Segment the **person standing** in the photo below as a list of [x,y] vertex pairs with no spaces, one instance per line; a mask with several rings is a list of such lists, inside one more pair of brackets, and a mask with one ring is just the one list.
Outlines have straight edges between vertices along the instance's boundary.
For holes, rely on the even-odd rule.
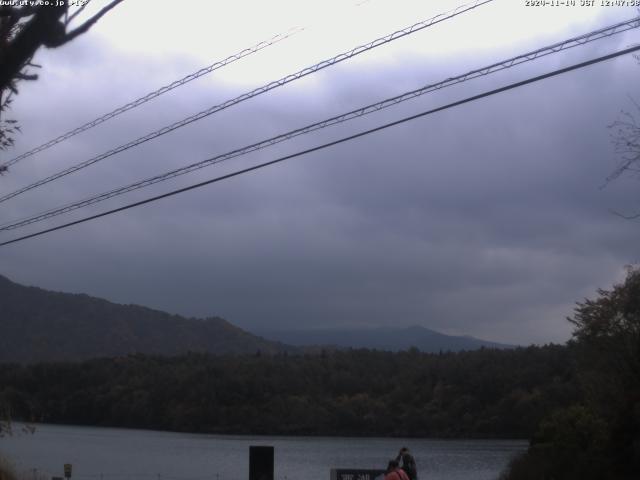
[[384,479],[385,480],[409,480],[407,474],[401,469],[397,460],[390,460],[388,464]]
[[401,468],[406,474],[409,480],[417,480],[417,470],[416,463],[414,458],[409,451],[408,447],[404,447],[400,449],[398,456],[395,459],[397,463],[403,462],[401,464]]

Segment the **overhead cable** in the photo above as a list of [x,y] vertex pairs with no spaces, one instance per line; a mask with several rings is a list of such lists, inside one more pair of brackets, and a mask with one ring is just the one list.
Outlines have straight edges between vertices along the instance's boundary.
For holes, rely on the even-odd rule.
[[298,157],[349,141],[438,112],[488,97],[497,94],[592,65],[640,50],[640,44],[632,47],[618,51],[586,61],[523,80],[495,89],[413,115],[367,130],[288,155],[195,184],[175,190],[94,215],[60,225],[0,243],[0,247],[49,233],[113,214],[192,190],[269,166],[294,158]]
[[179,168],[72,203],[57,207],[20,220],[16,220],[0,225],[0,231],[8,231],[64,214],[111,198],[173,178],[289,140],[295,137],[370,114],[400,103],[440,89],[493,73],[552,54],[620,33],[640,26],[640,16],[631,19],[519,55],[433,84],[428,85],[376,103],[257,142],[247,146]]
[[220,61],[214,63],[145,95],[118,108],[61,135],[10,160],[1,164],[0,167],[8,167],[13,165],[22,160],[32,156],[72,137],[97,126],[127,111],[135,108],[161,95],[241,59],[277,43],[298,33],[304,29],[303,27],[295,27],[282,34],[276,35],[269,39],[232,55]]
[[10,193],[0,196],[0,202],[3,202],[28,191],[85,168],[100,161],[185,126],[249,99],[294,81],[328,67],[349,59],[380,46],[444,21],[493,1],[494,0],[475,0],[474,2],[460,6],[446,13],[441,14],[385,36],[313,65],[256,89],[167,126],[80,163]]
[[[8,167],[24,159],[34,155],[74,136],[109,120],[129,110],[137,107],[161,95],[234,62],[275,44],[305,30],[303,26],[291,27],[288,31],[276,35],[269,39],[250,47],[201,69],[145,95],[116,109],[80,126],[53,139],[4,163],[0,163],[0,167]],[[69,22],[86,7],[87,2],[69,18]],[[368,1],[367,0],[354,4],[357,8]]]

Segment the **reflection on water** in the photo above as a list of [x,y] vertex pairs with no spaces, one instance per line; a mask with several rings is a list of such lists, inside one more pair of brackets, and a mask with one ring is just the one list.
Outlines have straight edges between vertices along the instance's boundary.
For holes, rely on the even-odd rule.
[[73,463],[73,480],[248,480],[248,458],[250,445],[271,445],[275,447],[275,473],[278,480],[328,480],[330,468],[385,468],[387,462],[403,446],[408,446],[416,458],[419,476],[426,480],[495,480],[513,455],[526,448],[526,441],[389,439],[383,438],[286,437],[204,435],[103,428],[37,425],[35,434],[14,436],[0,439],[0,452],[11,458],[20,470],[36,470],[47,476],[62,476],[63,463]]

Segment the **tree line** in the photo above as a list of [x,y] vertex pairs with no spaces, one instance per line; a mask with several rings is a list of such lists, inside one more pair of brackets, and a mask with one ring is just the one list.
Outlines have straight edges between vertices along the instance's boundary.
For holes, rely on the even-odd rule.
[[508,350],[483,349],[469,352],[429,354],[413,350],[396,353],[370,350],[326,351],[316,355],[286,355],[218,356],[196,353],[173,357],[138,355],[73,363],[47,363],[31,365],[0,364],[0,402],[9,407],[13,417],[30,421],[86,425],[127,427],[210,433],[313,435],[362,435],[436,437],[524,438],[534,433],[536,426],[549,411],[570,405],[579,398],[572,349],[565,346],[549,345]]

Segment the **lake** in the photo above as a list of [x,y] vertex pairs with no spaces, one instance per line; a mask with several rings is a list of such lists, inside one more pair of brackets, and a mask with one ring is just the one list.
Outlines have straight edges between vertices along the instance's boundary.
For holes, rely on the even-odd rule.
[[44,425],[36,425],[35,434],[21,434],[0,438],[0,453],[11,459],[19,471],[28,471],[27,480],[62,476],[65,462],[73,465],[73,480],[248,480],[249,445],[270,445],[275,447],[275,473],[277,480],[329,480],[330,468],[385,468],[387,462],[403,446],[408,446],[417,461],[419,480],[495,480],[513,455],[527,448],[527,442],[520,440],[447,440],[364,438],[242,436],[190,434],[123,429]]

